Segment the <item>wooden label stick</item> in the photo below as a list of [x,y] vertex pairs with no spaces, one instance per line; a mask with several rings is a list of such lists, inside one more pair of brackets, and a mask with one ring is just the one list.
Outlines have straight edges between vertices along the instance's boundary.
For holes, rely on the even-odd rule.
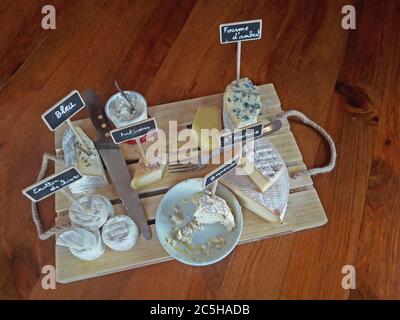
[[148,167],[148,162],[146,158],[144,150],[141,141],[140,143],[140,138],[136,138],[135,140],[141,156],[143,161],[144,161],[145,166]]
[[211,193],[214,198],[217,186],[218,180],[226,174],[228,173],[238,166],[239,163],[241,158],[241,153],[237,156],[236,156],[226,163],[223,164],[212,171],[206,175],[203,179],[203,189],[205,189],[212,184]]
[[240,74],[241,50],[241,41],[238,41],[237,44],[237,55],[236,72],[236,85],[239,86]]
[[236,85],[239,85],[240,76],[241,54],[241,42],[246,41],[257,40],[261,39],[262,29],[262,19],[257,19],[259,20],[254,20],[222,24],[219,26],[220,32],[220,44],[233,43],[237,42],[236,81]]
[[60,192],[70,200],[70,202],[75,204],[81,209],[83,214],[94,217],[99,217],[96,215],[92,214],[88,212],[89,210],[89,208],[83,205],[79,202],[79,199],[75,198],[72,194],[65,189],[61,189]]
[[157,126],[156,122],[154,118],[150,118],[136,123],[119,128],[110,131],[111,138],[112,138],[115,144],[119,144],[131,140],[135,140],[141,156],[143,160],[146,167],[148,167],[148,161],[147,161],[143,147],[140,141],[140,138],[146,135],[151,132],[157,131]]
[[218,182],[218,180],[217,180],[212,184],[211,191],[211,196],[214,198],[215,197],[215,193],[217,188]]

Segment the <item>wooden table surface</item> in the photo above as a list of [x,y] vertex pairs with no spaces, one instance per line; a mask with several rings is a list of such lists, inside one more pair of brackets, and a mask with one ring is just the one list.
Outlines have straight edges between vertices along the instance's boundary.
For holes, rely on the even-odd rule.
[[[253,298],[259,299],[330,298],[341,299],[400,298],[400,144],[398,130],[400,126],[399,102],[400,98],[400,2],[393,0],[375,0],[355,1],[357,30],[344,30],[341,26],[343,4],[352,4],[352,0],[336,1],[222,1],[102,1],[52,0],[57,10],[56,30],[43,30],[41,9],[48,1],[23,1],[7,0],[0,3],[0,121],[0,181],[1,185],[0,210],[0,297],[9,299],[164,298],[184,299]],[[136,90],[146,95],[149,105],[153,105],[222,92],[235,75],[235,45],[219,45],[218,25],[222,23],[263,18],[263,38],[242,45],[242,74],[261,84],[273,82],[281,99],[284,111],[294,108],[303,112],[327,129],[336,142],[338,157],[335,172],[312,178],[329,219],[328,224],[320,228],[239,246],[229,257],[216,265],[196,269],[173,261],[65,285],[57,284],[56,290],[42,290],[42,266],[54,263],[54,240],[39,241],[31,218],[29,202],[20,191],[35,181],[44,152],[53,152],[54,138],[39,116],[51,105],[73,89],[95,88],[103,102],[115,91],[113,80],[117,79],[122,87]],[[328,159],[328,148],[316,133],[304,126],[293,124],[293,129],[307,166],[323,165]],[[356,290],[344,290],[341,285],[343,265],[354,265],[356,272]],[[54,223],[54,197],[40,203],[46,227]],[[86,117],[85,110],[77,117]]]

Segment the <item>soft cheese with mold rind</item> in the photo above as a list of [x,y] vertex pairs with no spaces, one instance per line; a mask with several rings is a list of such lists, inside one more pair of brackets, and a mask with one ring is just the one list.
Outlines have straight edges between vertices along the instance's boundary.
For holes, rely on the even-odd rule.
[[230,83],[225,90],[224,99],[224,112],[226,112],[231,120],[236,129],[253,124],[257,122],[257,118],[261,109],[261,102],[259,90],[248,78],[241,78],[237,86],[236,80]]
[[242,157],[241,161],[241,165],[242,167],[261,192],[264,192],[270,187],[278,180],[281,173],[283,169],[282,165],[273,176],[263,175],[249,159],[245,157]]
[[196,206],[196,210],[194,214],[195,219],[202,224],[214,224],[219,223],[225,226],[228,231],[232,231],[235,225],[234,217],[230,209],[225,200],[215,195],[212,198],[212,196],[202,192],[198,192],[193,195],[192,201]]

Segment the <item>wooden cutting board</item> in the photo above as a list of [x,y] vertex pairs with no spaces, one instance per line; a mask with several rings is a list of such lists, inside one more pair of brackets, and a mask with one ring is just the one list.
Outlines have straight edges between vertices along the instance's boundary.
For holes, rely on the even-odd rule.
[[[199,171],[173,174],[166,172],[162,180],[140,191],[140,198],[151,227],[153,236],[149,242],[140,236],[137,244],[130,250],[123,252],[117,252],[107,249],[103,256],[93,261],[82,261],[73,256],[66,247],[55,246],[56,258],[56,277],[58,282],[66,283],[139,267],[170,260],[172,259],[162,247],[155,232],[155,215],[159,202],[170,187],[183,180],[196,177],[202,177],[215,167],[211,165]],[[244,226],[239,244],[260,240],[268,237],[290,233],[320,226],[327,222],[327,218],[310,176],[290,180],[290,192],[287,210],[282,224],[272,224],[262,219],[243,206]],[[156,118],[158,127],[168,133],[169,120],[177,120],[178,128],[186,128],[190,126],[197,108],[201,104],[209,104],[222,106],[223,98],[223,93],[186,100],[150,107],[148,111],[149,116]],[[287,120],[283,120],[283,127],[269,138],[281,154],[290,173],[306,168],[302,156]],[[280,101],[272,83],[259,86],[263,105],[259,120],[266,123],[275,115],[282,112]],[[55,209],[57,214],[56,225],[60,226],[69,224],[68,209],[70,204],[68,199],[60,193],[56,193]],[[139,156],[138,152],[133,145],[121,144],[121,148],[132,176]],[[112,200],[116,214],[123,214],[124,210],[113,186],[95,192],[101,194]],[[84,119],[73,122],[84,130],[91,139],[95,140],[96,132],[89,119]],[[68,126],[64,125],[55,130],[55,147],[57,155],[62,156],[61,146],[63,133]],[[55,172],[59,172],[65,168],[61,165],[56,163]]]

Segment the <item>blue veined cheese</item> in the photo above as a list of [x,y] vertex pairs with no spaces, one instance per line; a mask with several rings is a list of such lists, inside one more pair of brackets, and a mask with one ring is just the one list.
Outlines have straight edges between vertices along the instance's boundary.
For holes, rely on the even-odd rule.
[[236,80],[230,83],[225,90],[224,99],[224,109],[227,114],[236,128],[244,127],[257,122],[257,118],[261,109],[261,102],[259,90],[248,78],[241,78],[237,86]]

